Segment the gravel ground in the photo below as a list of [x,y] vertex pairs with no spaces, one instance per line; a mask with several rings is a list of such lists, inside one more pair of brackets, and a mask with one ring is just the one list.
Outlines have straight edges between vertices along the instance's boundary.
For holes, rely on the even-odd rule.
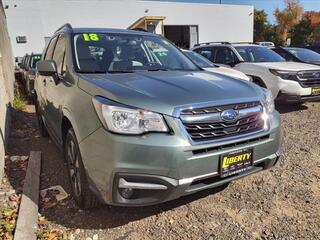
[[[283,135],[283,156],[277,165],[273,169],[256,174],[232,183],[225,189],[205,191],[157,206],[138,208],[124,208],[104,206],[88,211],[82,211],[77,208],[71,197],[50,208],[41,207],[41,214],[48,220],[45,224],[47,229],[58,229],[67,233],[70,239],[237,239],[320,239],[320,148],[319,144],[320,112],[320,103],[309,103],[302,106],[280,106]],[[49,139],[40,138],[36,129],[36,121],[33,108],[29,105],[29,111],[24,115],[29,118],[28,127],[34,130],[27,141],[22,139],[16,141],[15,145],[22,155],[31,150],[41,150],[43,154],[41,189],[59,184],[70,194],[70,189],[68,181],[66,168],[61,154]]]

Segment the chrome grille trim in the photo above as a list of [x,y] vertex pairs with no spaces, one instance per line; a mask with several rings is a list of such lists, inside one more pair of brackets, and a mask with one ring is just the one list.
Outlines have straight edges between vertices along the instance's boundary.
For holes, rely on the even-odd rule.
[[185,115],[195,115],[204,114],[215,113],[219,113],[225,110],[230,109],[239,110],[256,106],[259,106],[260,104],[259,100],[254,102],[248,102],[235,104],[231,104],[218,106],[213,106],[198,108],[193,108],[185,109],[180,112],[180,116]]
[[[200,123],[213,122],[222,121],[221,117],[221,113],[222,111],[218,112],[220,113],[201,114],[197,115],[181,115],[180,118],[184,123],[191,123],[195,122]],[[263,110],[261,105],[257,105],[259,106],[256,106],[239,110],[238,109],[239,117],[240,118],[242,118],[246,116],[252,115],[258,112],[262,112],[262,110]]]
[[302,71],[298,72],[297,77],[297,78],[299,82],[302,87],[309,87],[320,86],[320,68],[319,70],[307,71]]
[[[239,109],[239,104],[226,105],[222,106],[210,107],[198,109],[192,109],[192,112],[189,112],[189,115],[185,114],[180,116],[183,126],[189,136],[194,142],[214,140],[222,139],[227,138],[231,136],[236,136],[244,134],[253,133],[259,132],[263,130],[265,124],[262,118],[263,110],[263,106],[258,102],[258,106],[255,101],[254,103],[245,103],[240,105],[248,108],[241,107],[240,110],[237,110],[239,114],[237,119],[231,122],[226,122],[221,119],[221,115],[222,109],[226,110],[231,109]],[[204,113],[206,109],[219,109],[217,113]],[[186,113],[185,109],[183,113]],[[196,111],[199,114],[195,114]],[[188,111],[191,109],[187,109]]]

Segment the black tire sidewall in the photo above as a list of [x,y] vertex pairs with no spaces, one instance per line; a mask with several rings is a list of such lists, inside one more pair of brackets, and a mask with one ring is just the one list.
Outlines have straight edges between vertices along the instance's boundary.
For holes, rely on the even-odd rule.
[[[68,175],[71,187],[73,197],[77,204],[80,208],[84,209],[86,208],[85,197],[86,199],[86,194],[90,194],[88,187],[87,178],[81,155],[76,137],[73,129],[71,128],[67,131],[66,137],[64,143],[64,154],[68,169]],[[72,182],[69,169],[70,165],[67,154],[68,146],[69,141],[73,141],[78,156],[79,166],[80,175],[81,187],[81,192],[80,196],[75,196],[73,186]]]

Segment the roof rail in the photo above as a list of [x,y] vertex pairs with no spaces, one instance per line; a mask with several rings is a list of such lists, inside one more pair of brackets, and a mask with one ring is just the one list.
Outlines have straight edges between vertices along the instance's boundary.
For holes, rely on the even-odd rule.
[[54,32],[56,33],[64,28],[67,28],[72,29],[72,27],[70,23],[67,23],[63,25]]
[[232,44],[230,42],[222,41],[216,41],[214,42],[207,42],[195,44],[194,47],[205,45],[216,44]]
[[253,42],[233,42],[230,44],[246,44],[259,45],[257,43]]

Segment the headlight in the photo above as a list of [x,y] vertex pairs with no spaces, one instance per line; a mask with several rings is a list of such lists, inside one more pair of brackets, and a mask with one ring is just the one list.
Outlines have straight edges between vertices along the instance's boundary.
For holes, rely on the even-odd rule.
[[264,91],[265,99],[264,101],[267,113],[271,113],[275,110],[275,106],[272,92],[271,91],[267,89],[263,89]]
[[134,135],[142,134],[148,132],[168,132],[169,130],[164,120],[162,115],[152,112],[121,105],[117,103],[108,100],[102,97],[98,97],[93,98],[93,103],[101,122],[105,128],[112,132],[124,134],[130,134]]
[[293,71],[284,71],[272,69],[269,69],[270,72],[274,75],[279,77],[283,79],[290,80],[296,80],[297,74],[297,72]]

